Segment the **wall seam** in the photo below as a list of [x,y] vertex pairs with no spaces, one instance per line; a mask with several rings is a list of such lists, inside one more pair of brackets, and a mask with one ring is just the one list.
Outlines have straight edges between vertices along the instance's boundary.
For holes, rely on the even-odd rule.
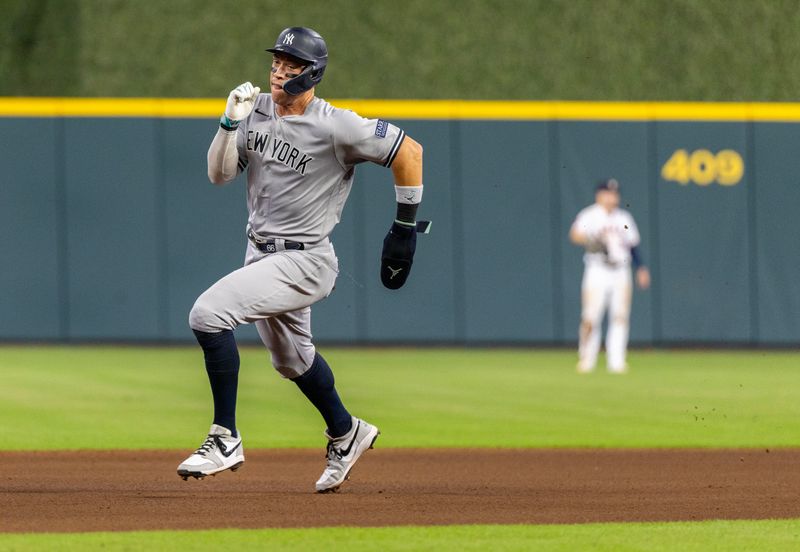
[[449,121],[450,149],[450,155],[452,227],[452,260],[454,273],[465,275],[461,278],[454,278],[452,293],[453,293],[454,338],[456,342],[467,343],[466,281],[466,265],[464,244],[461,238],[465,233],[463,211],[464,207],[462,194],[463,190],[463,182],[461,168],[462,147],[460,134],[461,130],[461,124],[458,120]]
[[758,269],[757,208],[755,137],[755,126],[753,121],[749,121],[745,126],[746,160],[746,174],[748,217],[748,237],[750,300],[750,339],[752,345],[758,344],[760,339],[759,277]]
[[166,191],[165,158],[166,147],[164,119],[154,119],[154,161],[156,177],[155,210],[156,238],[156,273],[158,277],[157,288],[158,307],[157,312],[157,333],[163,341],[167,335],[169,324],[169,314],[171,307],[171,303],[169,291],[168,246],[169,241],[168,236],[169,229],[166,202],[167,195]]
[[354,307],[356,319],[356,342],[365,343],[369,341],[368,334],[369,330],[368,321],[368,294],[364,286],[367,270],[366,245],[367,241],[366,234],[366,202],[364,196],[365,192],[363,178],[358,177],[356,172],[354,186],[357,186],[356,193],[351,194],[350,201],[354,202],[352,214],[354,220],[353,229],[354,250],[353,254],[354,264],[353,269],[354,273],[352,277],[354,284],[358,288],[354,296]]
[[548,144],[550,148],[548,159],[550,180],[550,204],[552,216],[551,225],[552,236],[551,241],[551,272],[553,296],[553,338],[555,342],[568,342],[564,325],[565,302],[563,280],[563,263],[561,233],[561,228],[563,217],[561,200],[560,157],[559,122],[551,119],[548,123]]
[[66,174],[67,169],[66,154],[66,118],[58,118],[55,123],[55,167],[57,168],[55,177],[56,191],[57,248],[56,261],[58,269],[59,325],[59,333],[62,339],[69,341],[71,337],[71,325],[69,262],[69,234]]
[[648,176],[650,220],[649,229],[651,237],[650,243],[653,250],[649,253],[651,259],[649,264],[654,283],[650,288],[652,294],[651,305],[652,343],[661,344],[663,339],[662,328],[662,298],[661,294],[662,284],[658,279],[660,275],[660,236],[659,213],[659,173],[657,146],[658,147],[656,122],[650,121],[647,125],[647,172]]

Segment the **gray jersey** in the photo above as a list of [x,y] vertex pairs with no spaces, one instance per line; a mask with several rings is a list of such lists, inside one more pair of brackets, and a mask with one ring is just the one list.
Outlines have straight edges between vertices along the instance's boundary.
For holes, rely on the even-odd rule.
[[390,167],[405,137],[404,131],[384,120],[363,118],[351,111],[336,108],[321,98],[314,98],[303,115],[278,117],[270,94],[260,94],[249,117],[239,125],[237,134],[238,172],[247,170],[248,224],[258,235],[309,243],[315,243],[327,237],[340,219],[344,204],[350,192],[356,163],[368,161]]

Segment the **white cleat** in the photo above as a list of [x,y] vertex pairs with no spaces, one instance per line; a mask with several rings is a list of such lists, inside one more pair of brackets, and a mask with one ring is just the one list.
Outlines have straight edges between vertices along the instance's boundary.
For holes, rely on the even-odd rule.
[[212,424],[207,437],[203,444],[177,468],[177,474],[185,480],[189,477],[200,479],[206,476],[215,474],[225,470],[236,471],[244,462],[244,457],[241,434],[234,439],[231,431],[219,425]]
[[589,364],[583,361],[579,361],[576,366],[576,369],[579,374],[586,374],[590,373],[594,371],[594,365]]
[[608,372],[612,374],[627,374],[629,369],[627,364],[625,364],[621,366],[608,367]]
[[343,436],[333,439],[325,432],[329,440],[326,453],[327,465],[322,475],[316,483],[316,491],[320,493],[335,492],[348,477],[355,463],[364,452],[372,447],[380,432],[377,427],[357,418],[353,417],[351,430]]

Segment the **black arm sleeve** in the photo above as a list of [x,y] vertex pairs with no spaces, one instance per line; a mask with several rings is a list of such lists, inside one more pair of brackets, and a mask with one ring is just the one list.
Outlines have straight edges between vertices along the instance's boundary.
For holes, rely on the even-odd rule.
[[631,254],[632,262],[634,269],[638,268],[643,265],[643,260],[641,252],[638,245],[631,248]]

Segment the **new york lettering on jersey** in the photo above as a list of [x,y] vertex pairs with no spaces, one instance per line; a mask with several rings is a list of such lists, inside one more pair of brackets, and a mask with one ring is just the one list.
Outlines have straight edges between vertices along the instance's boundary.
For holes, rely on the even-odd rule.
[[305,153],[290,143],[280,138],[275,137],[271,137],[270,133],[251,130],[247,131],[246,150],[253,152],[281,163],[304,175],[308,167],[308,163],[313,160],[313,157]]

